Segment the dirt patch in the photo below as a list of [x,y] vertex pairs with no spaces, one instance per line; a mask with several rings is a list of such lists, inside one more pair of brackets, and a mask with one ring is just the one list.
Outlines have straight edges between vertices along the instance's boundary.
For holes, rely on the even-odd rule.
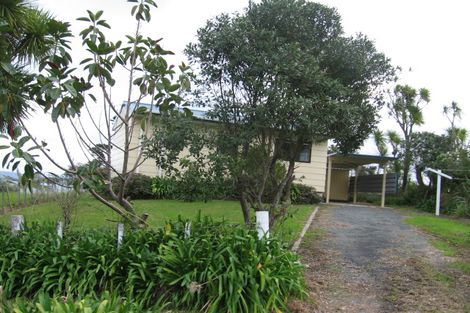
[[454,261],[443,257],[440,252],[430,245],[425,235],[403,223],[403,218],[397,211],[367,207],[351,207],[343,206],[320,211],[317,218],[307,234],[299,252],[302,257],[302,262],[307,265],[306,278],[311,300],[291,302],[290,312],[315,312],[319,313],[336,312],[384,312],[470,312],[470,278],[449,265]]

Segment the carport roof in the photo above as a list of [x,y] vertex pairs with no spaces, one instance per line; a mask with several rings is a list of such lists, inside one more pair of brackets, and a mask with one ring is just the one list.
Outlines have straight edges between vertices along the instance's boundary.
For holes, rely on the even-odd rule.
[[328,157],[331,160],[334,167],[350,168],[353,169],[359,166],[370,164],[384,164],[389,161],[393,161],[398,159],[393,157],[373,155],[357,154],[343,154],[335,153],[333,154],[329,154]]

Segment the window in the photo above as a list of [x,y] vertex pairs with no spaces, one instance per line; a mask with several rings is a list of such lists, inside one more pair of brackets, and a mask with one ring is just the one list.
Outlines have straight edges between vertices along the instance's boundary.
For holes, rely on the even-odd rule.
[[[297,154],[296,162],[309,163],[311,162],[311,152],[312,144],[310,143],[304,143],[298,155]],[[282,144],[281,149],[281,158],[286,160],[290,157],[289,156],[291,149],[292,143],[286,142]]]
[[311,161],[311,151],[312,145],[310,144],[303,144],[302,148],[297,158],[297,161],[300,162],[310,163]]

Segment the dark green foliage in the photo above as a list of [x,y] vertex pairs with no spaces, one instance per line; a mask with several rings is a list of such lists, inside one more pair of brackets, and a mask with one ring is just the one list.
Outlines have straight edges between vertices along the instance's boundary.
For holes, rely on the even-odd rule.
[[233,185],[233,180],[228,178],[220,177],[216,179],[212,177],[203,181],[202,177],[185,172],[179,175],[181,177],[177,178],[175,176],[167,177],[154,177],[152,181],[152,189],[155,199],[171,199],[189,201],[205,201],[218,199],[223,200],[232,200],[236,199],[235,187]]
[[[300,295],[304,287],[301,275],[301,267],[296,256],[286,250],[280,242],[275,239],[258,241],[255,233],[248,231],[243,228],[226,229],[222,232],[216,228],[195,233],[190,239],[185,240],[181,238],[164,247],[162,261],[166,275],[162,277],[163,283],[174,287],[169,292],[171,303],[181,303],[183,308],[191,309],[195,307],[200,308],[209,302],[209,312],[266,312],[285,308],[285,298],[292,294]],[[210,265],[206,264],[210,259]]]
[[[156,163],[165,173],[166,178],[154,178],[154,191],[157,198],[178,199],[186,201],[194,201],[199,200],[206,201],[213,199],[225,198],[225,194],[232,191],[226,189],[233,185],[226,170],[220,164],[218,154],[207,151],[211,148],[212,130],[206,125],[199,123],[186,114],[178,112],[169,112],[159,117],[159,124],[154,130],[153,137],[145,139],[145,155],[150,158],[155,159]],[[181,157],[181,153],[186,148],[189,156]]]
[[168,302],[176,309],[207,310],[211,312],[268,312],[278,309],[283,310],[288,296],[304,294],[304,285],[301,266],[296,255],[292,253],[278,239],[258,240],[256,232],[224,223],[215,223],[208,219],[193,221],[191,237],[185,235],[186,222],[181,220],[156,230],[138,230],[126,233],[123,245],[117,249],[115,233],[107,231],[69,231],[62,241],[54,234],[54,227],[33,225],[18,236],[12,236],[8,228],[0,226],[0,284],[5,298],[32,297],[43,291],[51,296],[66,296],[72,298],[85,295],[99,298],[108,291],[145,307]]
[[291,192],[291,199],[293,204],[316,204],[321,202],[321,197],[316,191],[314,187],[309,186],[302,184],[293,184]]
[[156,199],[174,199],[176,184],[176,183],[172,177],[154,177],[152,180],[152,190],[153,194]]
[[[152,190],[152,178],[148,176],[141,174],[133,174],[125,188],[124,192],[126,199],[128,196],[131,200],[144,199],[150,199],[154,198]],[[113,188],[116,192],[119,190],[121,182],[119,178],[113,178]]]

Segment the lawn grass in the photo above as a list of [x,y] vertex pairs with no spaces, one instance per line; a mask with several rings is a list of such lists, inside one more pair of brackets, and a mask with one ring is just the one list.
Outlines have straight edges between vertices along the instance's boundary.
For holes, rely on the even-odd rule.
[[7,192],[0,192],[0,213],[11,208],[25,207],[34,203],[44,202],[48,199],[52,199],[55,195],[52,191],[47,194],[43,192],[36,192],[32,194],[28,191],[22,190],[19,195],[18,191],[13,191]]
[[[443,255],[450,257],[458,257],[451,265],[452,267],[460,270],[467,275],[470,275],[470,224],[467,222],[442,217],[438,217],[427,215],[421,215],[414,214],[406,220],[406,222],[434,235],[437,239],[431,241],[431,244],[438,249],[442,251]],[[447,281],[445,277],[437,277],[438,279],[442,279]]]
[[457,250],[454,246],[450,245],[447,241],[441,240],[432,240],[431,243],[433,246],[442,252],[444,256],[455,257],[457,254]]
[[465,248],[470,249],[470,224],[460,221],[443,217],[437,217],[426,215],[416,215],[412,216],[405,221],[410,224],[419,227],[419,228],[436,236],[442,240],[447,242],[455,246],[460,246]]
[[470,262],[466,262],[459,261],[452,263],[452,267],[459,269],[467,275],[470,275]]
[[[210,216],[215,220],[225,220],[231,223],[243,223],[243,218],[240,207],[239,202],[233,201],[214,200],[206,202],[187,202],[176,200],[135,200],[134,204],[138,214],[147,213],[149,214],[148,222],[151,227],[156,227],[163,226],[167,220],[176,220],[180,216],[184,219],[193,219],[197,217],[200,211],[203,216]],[[114,227],[119,218],[113,211],[104,205],[87,195],[83,195],[79,200],[77,208],[74,213],[72,223],[72,227],[77,228],[91,228]],[[36,222],[42,223],[55,222],[61,218],[61,211],[56,202],[49,202],[31,206],[10,212],[4,215],[0,215],[0,223],[5,224],[10,224],[10,215],[24,215],[25,219],[27,223]],[[313,205],[297,205],[292,207],[293,215],[286,220],[282,226],[276,228],[274,231],[284,238],[287,242],[291,242],[295,240],[313,209]]]

